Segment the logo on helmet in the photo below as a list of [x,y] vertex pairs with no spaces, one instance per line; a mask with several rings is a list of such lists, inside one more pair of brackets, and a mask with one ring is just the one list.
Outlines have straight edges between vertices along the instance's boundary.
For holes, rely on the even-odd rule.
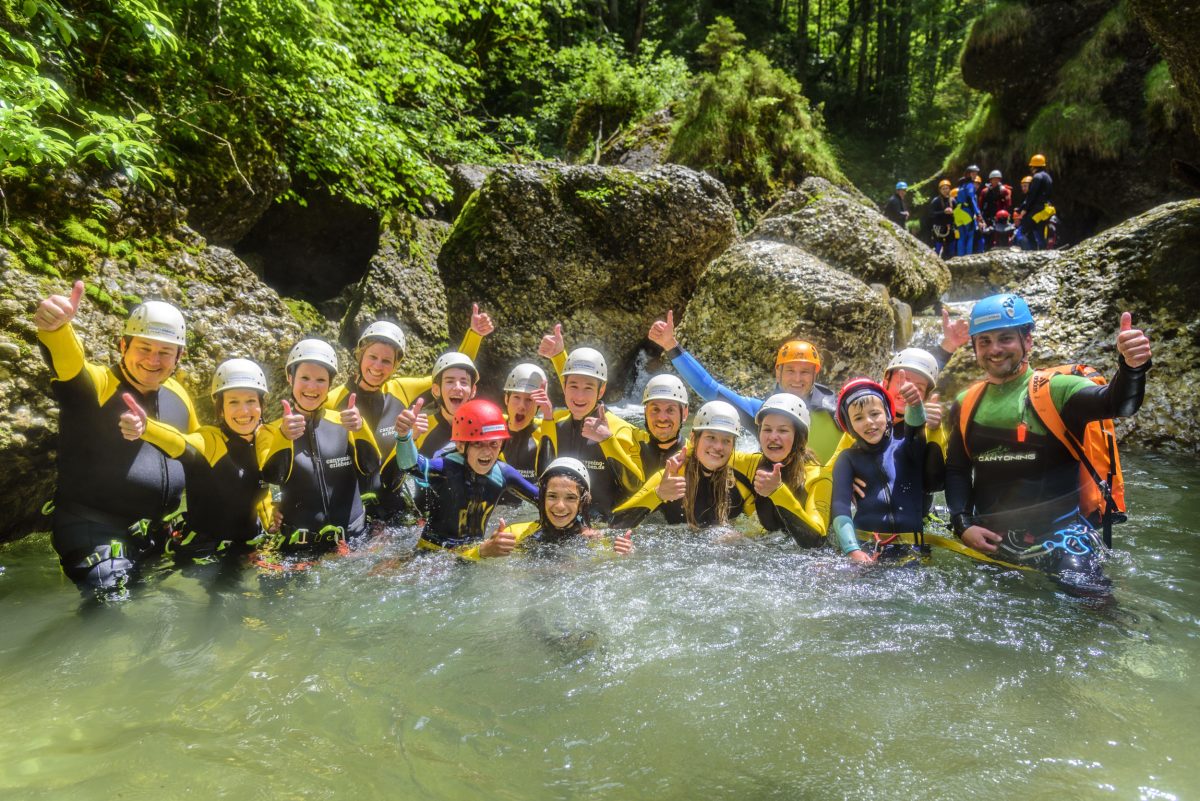
[[1012,295],[1006,297],[1002,303],[1002,307],[1005,315],[1010,319],[1015,318],[1015,301]]

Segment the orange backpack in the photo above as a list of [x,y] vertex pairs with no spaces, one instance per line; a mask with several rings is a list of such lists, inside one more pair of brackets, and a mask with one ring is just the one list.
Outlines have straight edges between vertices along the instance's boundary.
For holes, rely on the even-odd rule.
[[[1030,380],[1028,401],[1038,419],[1065,447],[1080,464],[1080,512],[1094,526],[1103,528],[1105,544],[1111,547],[1111,530],[1113,523],[1126,522],[1124,484],[1113,421],[1107,418],[1086,424],[1081,441],[1067,428],[1051,397],[1049,380],[1056,375],[1073,375],[1085,377],[1097,385],[1108,383],[1099,371],[1085,364],[1067,364],[1035,371]],[[965,449],[969,422],[988,384],[982,381],[970,386],[962,400],[959,423]],[[1022,438],[1023,431],[1018,429],[1018,437]]]

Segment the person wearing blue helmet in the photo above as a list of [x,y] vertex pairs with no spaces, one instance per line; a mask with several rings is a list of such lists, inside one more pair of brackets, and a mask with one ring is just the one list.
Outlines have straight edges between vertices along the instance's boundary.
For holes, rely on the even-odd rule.
[[900,181],[895,184],[895,191],[884,207],[884,216],[901,228],[905,227],[910,214],[905,205],[905,198],[908,187],[907,182]]
[[[960,394],[952,414],[945,486],[954,532],[975,556],[1009,565],[1042,570],[1068,593],[1093,596],[1110,594],[1111,584],[1103,573],[1094,521],[1080,513],[1080,463],[1051,427],[1059,425],[1080,443],[1087,423],[1134,414],[1142,403],[1151,356],[1150,340],[1143,331],[1133,327],[1130,313],[1122,313],[1117,337],[1118,367],[1111,382],[1101,386],[1085,376],[1034,371],[1029,363],[1035,324],[1028,304],[1016,294],[999,294],[977,301],[970,315],[969,331],[977,362],[986,374],[984,380]],[[1051,423],[1035,410],[1031,397],[1049,398],[1062,423]]]

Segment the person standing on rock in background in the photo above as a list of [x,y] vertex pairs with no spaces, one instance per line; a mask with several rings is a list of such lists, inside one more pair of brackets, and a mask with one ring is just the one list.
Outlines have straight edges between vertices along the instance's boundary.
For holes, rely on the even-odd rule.
[[192,402],[185,390],[171,377],[184,354],[186,329],[183,315],[171,304],[150,300],[135,308],[127,320],[119,343],[120,358],[116,366],[104,367],[87,362],[81,343],[72,325],[85,293],[83,281],[76,281],[69,296],[53,295],[42,301],[34,315],[40,346],[53,374],[52,389],[60,407],[58,482],[53,503],[52,543],[65,574],[86,592],[122,592],[144,559],[160,554],[170,534],[170,518],[178,511],[184,487],[184,467],[148,443],[124,439],[119,428],[120,417],[128,408],[123,396],[131,396],[151,417],[190,434],[199,428]]
[[[775,367],[776,392],[787,392],[800,397],[805,403],[812,417],[809,445],[823,465],[833,454],[841,435],[834,421],[836,403],[833,391],[815,381],[821,366],[819,354],[813,344],[799,340],[792,340],[782,344],[777,353]],[[693,356],[683,349],[676,338],[672,310],[668,310],[665,319],[653,322],[647,337],[661,348],[683,378],[704,400],[723,400],[734,405],[749,425],[753,425],[764,401],[743,396],[716,381]]]
[[560,325],[556,325],[552,333],[545,335],[539,348],[539,354],[551,359],[562,384],[567,413],[542,422],[538,465],[548,465],[557,457],[570,457],[580,460],[589,470],[593,516],[607,523],[614,507],[638,489],[644,480],[640,459],[640,451],[632,425],[605,409],[602,400],[607,389],[608,369],[603,355],[591,348],[577,348],[563,359],[565,346]]
[[213,375],[210,394],[220,422],[218,426],[205,426],[189,435],[162,421],[152,419],[130,394],[123,397],[128,409],[120,418],[120,430],[127,440],[143,439],[184,464],[188,504],[177,534],[167,542],[166,551],[177,564],[208,563],[250,553],[272,524],[272,509],[268,488],[262,477],[256,457],[255,436],[260,429],[262,410],[268,390],[266,378],[260,367],[252,361],[238,358],[222,362]]
[[326,407],[327,396],[337,372],[337,355],[327,342],[308,338],[294,345],[285,364],[291,399],[283,401],[283,417],[265,426],[262,434],[256,438],[258,461],[265,480],[280,487],[281,524],[278,535],[260,551],[260,565],[273,566],[268,560],[274,550],[284,555],[308,556],[347,547],[347,541],[367,533],[366,517],[359,491],[359,478],[379,471],[381,460],[370,427],[365,426],[352,392],[344,410],[338,412]]
[[[989,230],[989,235],[994,229],[998,213],[1003,211],[1007,219],[1012,207],[1012,192],[1010,187],[1002,183],[1002,172],[994,169],[989,175],[989,183],[984,188],[981,194],[980,206],[985,225]],[[992,237],[988,236],[985,243],[985,249],[991,247]]]
[[515,366],[508,375],[504,387],[504,400],[509,437],[505,440],[501,453],[502,460],[513,467],[529,482],[537,480],[538,474],[537,460],[541,436],[541,428],[538,416],[539,409],[543,420],[552,420],[554,410],[547,394],[548,379],[544,371],[535,364],[523,363]]
[[930,202],[928,209],[934,250],[943,260],[949,260],[953,254],[955,247],[954,228],[954,204],[950,195],[951,191],[951,182],[947,179],[942,179],[938,185],[938,194]]
[[[395,376],[395,370],[405,356],[406,340],[404,332],[397,324],[383,319],[370,324],[362,331],[354,352],[356,369],[350,379],[330,391],[326,406],[332,409],[344,410],[350,395],[356,396],[356,407],[372,431],[382,454],[390,454],[395,439],[394,424],[397,415],[430,389],[433,382],[432,375],[413,377]],[[405,509],[404,492],[389,493],[383,490],[377,473],[362,478],[361,489],[368,514],[372,519],[387,520]],[[477,356],[482,339],[495,329],[490,317],[474,304],[470,324],[459,349],[473,359]]]
[[954,220],[959,235],[956,250],[957,257],[974,253],[976,233],[982,224],[982,217],[978,206],[975,180],[979,174],[978,166],[970,164],[959,183],[954,214]]
[[907,182],[900,181],[895,184],[895,191],[886,204],[883,211],[885,217],[903,229],[905,229],[910,214],[905,205],[905,198],[908,187]]
[[1029,165],[1033,172],[1029,187],[1018,209],[1019,217],[1018,221],[1019,229],[1018,240],[1023,250],[1042,250],[1046,248],[1045,230],[1050,218],[1055,212],[1054,207],[1050,205],[1053,181],[1046,167],[1046,158],[1040,154],[1036,154],[1030,158]]
[[954,532],[976,555],[1008,565],[1042,570],[1067,592],[1080,595],[1108,595],[1112,587],[1102,569],[1096,525],[1104,525],[1102,516],[1090,520],[1080,506],[1082,483],[1081,462],[1077,457],[1087,423],[1134,414],[1142,404],[1151,356],[1150,340],[1143,331],[1133,328],[1130,313],[1121,314],[1116,342],[1118,367],[1111,383],[1101,385],[1086,376],[1033,371],[1028,362],[1033,343],[1034,320],[1024,299],[1010,293],[978,300],[971,312],[970,331],[976,359],[987,377],[959,395],[951,414],[946,479],[946,496]]

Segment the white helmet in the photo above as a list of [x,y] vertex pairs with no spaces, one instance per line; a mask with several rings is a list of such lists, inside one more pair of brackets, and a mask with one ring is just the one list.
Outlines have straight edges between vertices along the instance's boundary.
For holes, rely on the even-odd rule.
[[686,387],[677,376],[666,374],[659,374],[649,380],[644,390],[642,400],[643,406],[654,400],[664,400],[675,401],[687,407],[689,401]]
[[915,348],[907,348],[902,350],[893,357],[885,371],[885,376],[890,374],[897,369],[911,370],[927,378],[931,387],[937,384],[940,371],[937,361],[933,355],[923,349]]
[[608,370],[606,362],[602,354],[597,350],[585,347],[581,347],[571,351],[567,358],[563,372],[563,376],[572,375],[581,375],[596,378],[602,383],[607,383]]
[[590,490],[590,476],[588,471],[584,464],[578,459],[571,457],[558,457],[551,462],[542,472],[541,477],[545,477],[553,472],[566,472],[580,479],[588,490]]
[[1002,178],[1002,174],[1000,170],[992,170],[989,175],[989,180],[995,178]]
[[290,352],[286,364],[286,368],[290,373],[294,366],[302,362],[313,362],[326,367],[331,371],[331,376],[337,372],[337,357],[333,347],[323,340],[310,338],[302,340],[295,345]]
[[503,388],[504,392],[530,393],[542,387],[548,381],[546,373],[539,366],[529,363],[522,363],[515,366],[508,375]]
[[473,360],[464,353],[453,351],[442,354],[435,362],[432,375],[434,383],[438,383],[443,372],[448,369],[456,367],[466,370],[471,373],[473,382],[477,382],[479,378],[479,372]]
[[402,354],[406,351],[406,338],[402,329],[396,324],[389,321],[380,320],[372,323],[363,330],[357,343],[357,347],[362,347],[369,340],[373,339],[382,341],[393,346]]
[[186,327],[183,315],[174,305],[160,301],[147,301],[134,309],[125,323],[123,332],[124,336],[139,337],[182,347],[186,345]]
[[232,389],[248,389],[260,392],[265,395],[269,392],[265,375],[261,368],[254,362],[246,359],[235,358],[224,361],[216,368],[211,383],[210,395],[215,397],[220,392]]
[[809,410],[803,400],[794,394],[786,393],[780,393],[769,396],[755,416],[755,424],[761,426],[762,420],[767,414],[778,413],[790,417],[807,431],[811,428],[811,418]]
[[710,401],[701,406],[694,419],[692,431],[703,431],[707,430],[723,432],[736,436],[739,432],[740,428],[738,412],[734,406],[724,401]]

